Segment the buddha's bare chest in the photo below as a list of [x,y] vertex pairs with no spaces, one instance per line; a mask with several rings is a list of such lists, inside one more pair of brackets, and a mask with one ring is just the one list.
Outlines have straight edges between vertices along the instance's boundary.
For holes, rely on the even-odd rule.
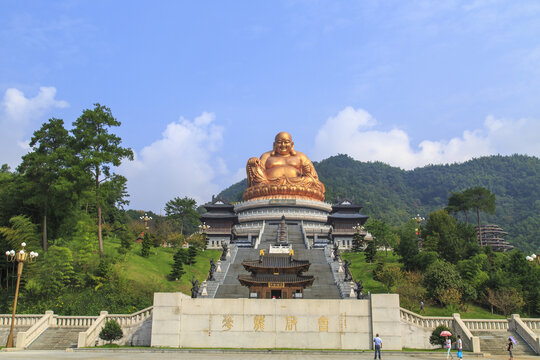
[[295,156],[287,156],[283,157],[279,156],[276,156],[268,158],[265,165],[267,169],[284,166],[291,166],[296,168],[300,168],[301,166],[301,159]]

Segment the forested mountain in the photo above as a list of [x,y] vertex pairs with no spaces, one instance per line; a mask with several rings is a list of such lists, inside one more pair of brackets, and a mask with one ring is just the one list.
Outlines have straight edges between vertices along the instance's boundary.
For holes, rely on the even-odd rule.
[[[537,251],[540,246],[540,158],[520,155],[484,157],[457,164],[445,165],[432,165],[407,171],[378,162],[363,162],[355,160],[346,155],[337,155],[314,164],[321,180],[326,185],[326,201],[332,203],[339,198],[350,198],[363,205],[363,213],[372,217],[382,219],[393,225],[398,225],[405,222],[418,213],[425,217],[432,211],[445,207],[451,192],[457,192],[474,187],[485,187],[496,195],[496,210],[494,215],[481,214],[481,224],[493,223],[497,224],[510,234],[505,238],[512,244],[524,251]],[[224,190],[221,194],[224,198],[234,201],[240,201],[247,184],[245,179]],[[476,214],[470,213],[469,220],[476,223]]]

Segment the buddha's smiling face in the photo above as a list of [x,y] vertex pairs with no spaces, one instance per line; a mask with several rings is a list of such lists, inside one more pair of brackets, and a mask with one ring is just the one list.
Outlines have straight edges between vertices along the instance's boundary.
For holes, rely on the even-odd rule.
[[292,141],[291,135],[285,132],[282,132],[277,135],[276,136],[274,144],[274,151],[280,155],[289,155],[294,144]]

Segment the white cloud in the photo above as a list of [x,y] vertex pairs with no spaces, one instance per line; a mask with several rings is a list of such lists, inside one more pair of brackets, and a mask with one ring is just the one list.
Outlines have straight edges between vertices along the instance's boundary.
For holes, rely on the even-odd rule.
[[6,163],[12,167],[16,166],[20,163],[21,157],[28,151],[28,140],[34,131],[47,119],[43,117],[54,108],[63,108],[68,106],[68,102],[55,99],[56,93],[56,88],[52,87],[40,87],[38,94],[32,98],[27,98],[20,90],[13,88],[7,89],[0,104],[0,155],[0,163]]
[[135,154],[135,160],[121,165],[119,172],[128,178],[128,190],[130,194],[130,208],[152,210],[158,212],[162,211],[166,202],[177,196],[181,197],[188,196],[194,198],[200,204],[207,202],[213,196],[231,183],[227,181],[231,178],[224,161],[218,154],[223,142],[223,128],[214,124],[215,117],[213,113],[204,112],[192,121],[181,117],[179,121],[168,124],[160,139],[142,149],[139,153]]
[[379,161],[405,169],[409,169],[430,164],[440,164],[462,162],[477,157],[495,154],[509,155],[516,153],[540,156],[540,143],[537,135],[540,131],[540,121],[535,119],[522,119],[518,120],[504,119],[497,119],[492,116],[487,116],[482,129],[464,131],[462,136],[453,138],[449,140],[423,140],[416,148],[412,146],[408,134],[402,130],[395,128],[387,132],[375,130],[377,122],[369,113],[362,109],[354,109],[348,106],[334,117],[330,117],[319,130],[315,140],[315,146],[314,159],[319,160],[340,153],[345,153],[358,160],[365,161]]

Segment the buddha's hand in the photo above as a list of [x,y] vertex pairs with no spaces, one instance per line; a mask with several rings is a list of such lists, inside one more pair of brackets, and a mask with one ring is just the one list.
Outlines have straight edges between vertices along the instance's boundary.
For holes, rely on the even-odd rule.
[[253,157],[248,160],[247,165],[249,167],[262,167],[261,162],[260,164],[260,159],[256,157]]

